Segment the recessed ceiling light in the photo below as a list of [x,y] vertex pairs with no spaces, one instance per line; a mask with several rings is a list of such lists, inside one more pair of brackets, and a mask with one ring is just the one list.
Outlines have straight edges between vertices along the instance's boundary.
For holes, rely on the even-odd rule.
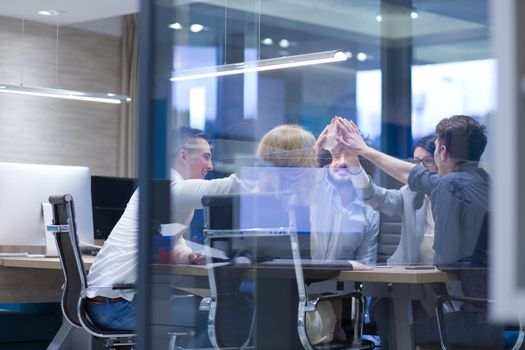
[[46,16],[56,16],[60,14],[58,10],[50,9],[46,10],[42,10],[37,12],[39,15]]
[[202,31],[204,28],[204,26],[200,24],[193,24],[190,26],[190,30],[195,33]]
[[382,16],[380,15],[376,15],[376,17],[375,18],[377,22],[381,22],[382,20]]
[[345,51],[345,54],[348,59],[352,58],[353,56],[352,52],[350,51]]
[[282,48],[288,48],[290,46],[290,42],[286,39],[283,39],[279,41],[279,46]]
[[418,14],[416,11],[412,11],[410,14],[411,18],[413,19],[417,19],[419,15]]
[[271,45],[273,44],[273,40],[271,38],[267,37],[268,38],[264,38],[261,42],[262,44],[267,45]]
[[170,24],[168,27],[175,30],[179,30],[183,28],[183,27],[179,22],[175,22],[175,23]]
[[367,58],[367,54],[363,52],[359,52],[356,57],[357,57],[357,60],[362,62],[366,60]]

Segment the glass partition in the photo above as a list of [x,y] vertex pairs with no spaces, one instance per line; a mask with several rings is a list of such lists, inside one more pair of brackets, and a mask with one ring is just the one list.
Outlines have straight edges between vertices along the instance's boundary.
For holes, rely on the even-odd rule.
[[[141,265],[138,278],[145,282],[139,315],[144,348],[314,348],[322,343],[368,345],[407,349],[422,343],[440,343],[440,335],[450,343],[477,346],[481,339],[473,335],[486,330],[485,344],[500,340],[503,328],[489,321],[486,304],[459,306],[462,302],[445,302],[440,334],[433,304],[439,293],[486,298],[489,175],[481,168],[489,168],[484,128],[495,109],[495,59],[491,56],[487,1],[384,0],[380,1],[251,0],[143,1],[143,72],[143,139],[141,197]],[[469,329],[462,334],[447,333],[451,324]],[[471,275],[482,284],[470,285]],[[448,124],[435,125],[453,115]]]

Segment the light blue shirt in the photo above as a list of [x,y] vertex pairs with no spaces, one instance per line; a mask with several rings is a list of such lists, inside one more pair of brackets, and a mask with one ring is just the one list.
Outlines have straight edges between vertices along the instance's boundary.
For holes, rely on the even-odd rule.
[[337,259],[354,260],[366,264],[375,264],[377,257],[377,237],[379,229],[379,214],[356,196],[348,205],[343,206],[340,196],[334,184],[325,177],[315,188],[315,198],[312,208],[311,219],[313,239],[312,259]]

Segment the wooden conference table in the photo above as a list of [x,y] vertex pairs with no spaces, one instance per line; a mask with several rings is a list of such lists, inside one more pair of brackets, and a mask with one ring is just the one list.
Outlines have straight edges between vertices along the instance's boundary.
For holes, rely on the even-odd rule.
[[[391,268],[378,267],[371,271],[341,271],[333,280],[347,282],[364,282],[364,294],[372,296],[381,296],[393,298],[396,329],[396,341],[399,349],[409,349],[413,347],[411,343],[411,300],[421,299],[425,297],[421,285],[429,283],[444,282],[457,280],[457,276],[434,269],[418,270],[408,270],[400,265]],[[59,258],[42,258],[0,257],[0,303],[17,303],[56,302],[60,301],[63,278]],[[152,265],[152,284],[159,286],[166,285],[168,291],[177,285],[196,294],[207,295],[207,270],[204,266],[184,265]],[[84,256],[84,263],[87,270],[95,259],[91,256]],[[186,282],[193,281],[185,288]]]

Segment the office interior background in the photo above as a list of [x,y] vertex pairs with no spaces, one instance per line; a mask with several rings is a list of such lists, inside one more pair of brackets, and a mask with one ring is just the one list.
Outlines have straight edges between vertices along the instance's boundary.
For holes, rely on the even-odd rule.
[[[0,161],[5,162],[87,166],[94,176],[133,178],[150,189],[169,177],[170,129],[185,125],[204,130],[210,136],[215,170],[208,177],[224,177],[254,163],[257,143],[268,130],[282,123],[299,124],[317,136],[336,114],[354,121],[374,147],[399,158],[409,158],[414,140],[433,132],[438,120],[454,114],[466,114],[489,126],[489,144],[481,163],[495,179],[493,205],[497,235],[493,258],[496,270],[492,291],[497,300],[494,312],[501,319],[513,317],[524,305],[517,245],[521,247],[519,211],[522,205],[520,178],[521,170],[519,136],[521,104],[521,44],[519,38],[521,23],[514,18],[523,10],[518,0],[347,0],[252,0],[152,1],[4,0],[0,5],[0,86],[6,84],[129,95],[131,103],[117,105],[0,93]],[[345,61],[238,75],[171,81],[175,73],[200,68],[322,52],[339,49],[347,56]],[[139,333],[151,340],[158,336],[154,322],[170,316],[147,312],[156,297],[151,292],[152,278],[147,276],[150,236],[144,234],[139,242],[149,242],[140,254],[139,289],[143,295]],[[191,238],[202,243],[202,215],[196,213]],[[155,210],[166,204],[166,196],[154,194],[146,204]],[[377,181],[386,186],[398,185],[377,172]],[[501,292],[498,285],[510,286]]]

